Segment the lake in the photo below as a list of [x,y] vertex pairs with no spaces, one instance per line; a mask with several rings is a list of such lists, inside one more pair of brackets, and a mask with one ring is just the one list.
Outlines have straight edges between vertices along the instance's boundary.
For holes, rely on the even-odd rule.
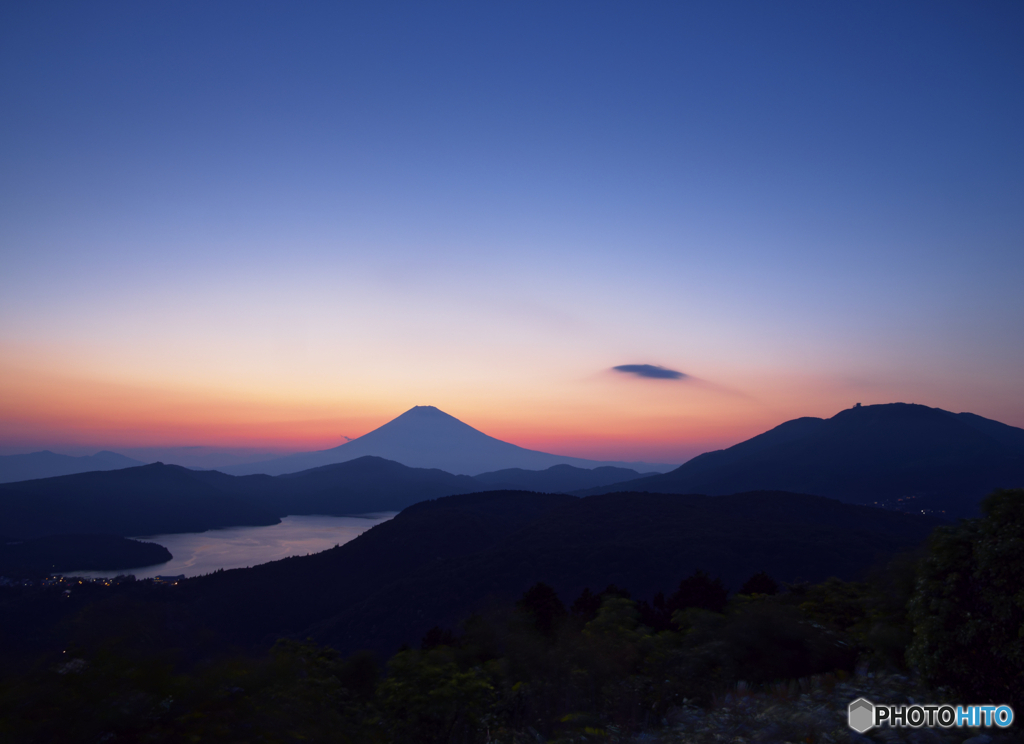
[[134,538],[166,546],[173,556],[172,561],[152,566],[114,571],[67,571],[63,574],[94,578],[111,577],[121,574],[134,574],[138,579],[149,578],[159,575],[183,575],[190,577],[211,573],[216,570],[249,567],[287,557],[320,552],[348,542],[374,526],[392,518],[398,512],[382,512],[370,514],[339,517],[318,515],[286,516],[278,525],[220,529],[203,532],[148,536]]

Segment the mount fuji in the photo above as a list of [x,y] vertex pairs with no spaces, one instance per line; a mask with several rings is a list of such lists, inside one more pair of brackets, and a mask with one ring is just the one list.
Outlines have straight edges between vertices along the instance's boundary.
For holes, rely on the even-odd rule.
[[432,406],[416,406],[381,427],[337,447],[321,451],[300,453],[261,462],[244,464],[223,468],[222,472],[235,475],[265,474],[280,475],[347,461],[369,455],[385,458],[414,468],[435,468],[459,475],[476,475],[487,472],[512,468],[539,470],[562,464],[589,469],[604,466],[630,468],[642,473],[665,472],[674,469],[676,465],[655,463],[598,461],[557,455],[523,448],[489,436]]

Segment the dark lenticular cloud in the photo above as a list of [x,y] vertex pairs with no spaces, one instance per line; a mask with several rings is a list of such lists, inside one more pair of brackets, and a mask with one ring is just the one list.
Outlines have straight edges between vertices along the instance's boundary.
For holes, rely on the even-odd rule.
[[629,364],[627,365],[620,365],[613,368],[616,371],[634,375],[645,378],[656,379],[680,380],[689,377],[684,373],[659,366],[646,364]]

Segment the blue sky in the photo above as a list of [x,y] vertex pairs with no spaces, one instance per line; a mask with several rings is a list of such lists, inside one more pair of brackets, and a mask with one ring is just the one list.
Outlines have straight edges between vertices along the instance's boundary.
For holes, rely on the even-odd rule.
[[[302,3],[7,4],[0,12],[0,357],[0,383],[11,393],[0,407],[0,450],[144,443],[301,447],[368,430],[416,404],[430,404],[516,443],[585,456],[684,458],[800,415],[830,415],[856,402],[910,401],[977,413],[1024,427],[1024,43],[1024,8],[1017,3]],[[689,375],[673,382],[608,374],[622,364],[661,364]]]

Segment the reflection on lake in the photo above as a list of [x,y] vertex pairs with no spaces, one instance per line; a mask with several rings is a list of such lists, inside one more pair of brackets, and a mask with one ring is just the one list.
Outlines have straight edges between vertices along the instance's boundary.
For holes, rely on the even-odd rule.
[[115,571],[68,571],[64,574],[95,578],[115,576],[119,574],[133,574],[139,579],[163,575],[183,575],[189,577],[207,574],[220,569],[249,567],[291,556],[320,552],[348,542],[372,527],[392,518],[398,512],[382,512],[371,514],[344,517],[313,515],[284,517],[280,524],[268,526],[238,527],[201,532],[150,536],[135,538],[164,545],[174,556],[171,561],[153,566]]

